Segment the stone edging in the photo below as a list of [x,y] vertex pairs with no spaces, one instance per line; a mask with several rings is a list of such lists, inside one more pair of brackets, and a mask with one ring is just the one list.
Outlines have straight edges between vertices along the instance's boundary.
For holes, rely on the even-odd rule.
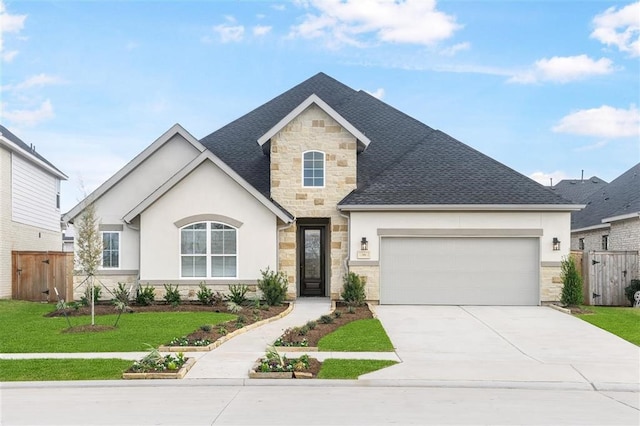
[[221,337],[207,346],[161,346],[157,349],[162,352],[206,352],[215,349],[227,341],[236,336],[247,332],[251,330],[282,318],[290,313],[293,309],[293,303],[289,302],[289,307],[278,315],[250,324]]
[[126,372],[122,374],[122,379],[182,379],[195,363],[195,358],[187,358],[185,364],[178,370],[174,372],[156,372],[136,373],[132,373]]
[[545,305],[553,309],[566,314],[571,314],[571,310],[569,309],[564,308],[554,304],[548,304],[550,305]]

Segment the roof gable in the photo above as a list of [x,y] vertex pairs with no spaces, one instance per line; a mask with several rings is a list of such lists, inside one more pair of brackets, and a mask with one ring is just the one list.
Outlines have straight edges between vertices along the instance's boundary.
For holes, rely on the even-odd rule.
[[196,148],[200,152],[206,151],[206,148],[194,137],[179,124],[175,124],[133,159],[74,207],[62,217],[64,222],[72,222],[85,208],[90,203],[94,202],[127,176],[138,166],[162,147],[175,136],[179,135]]
[[254,197],[262,204],[279,218],[286,223],[290,223],[293,217],[281,207],[275,204],[264,196],[249,184],[239,175],[210,151],[204,151],[197,157],[168,180],[155,191],[125,215],[123,218],[125,222],[129,223],[136,217],[143,212],[194,170],[206,161],[210,161],[214,164]]
[[595,176],[588,179],[563,179],[554,186],[550,187],[550,189],[559,195],[568,200],[576,202],[581,202],[588,198],[591,194],[607,185],[607,182]]
[[283,118],[274,126],[258,139],[258,143],[264,150],[267,143],[272,137],[280,131],[295,118],[303,112],[310,106],[315,104],[340,125],[356,138],[361,149],[364,150],[370,143],[369,138],[362,133],[336,111],[332,108],[318,96],[314,93],[312,94]]

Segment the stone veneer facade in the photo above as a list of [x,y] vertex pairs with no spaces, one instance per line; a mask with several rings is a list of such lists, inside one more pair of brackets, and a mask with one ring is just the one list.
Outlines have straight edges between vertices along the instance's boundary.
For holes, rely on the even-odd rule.
[[[327,242],[330,246],[327,258],[328,267],[326,285],[329,295],[333,299],[339,299],[348,251],[348,221],[337,209],[337,203],[356,188],[357,164],[357,142],[355,137],[347,131],[315,104],[310,106],[290,122],[279,132],[271,138],[270,156],[271,172],[271,197],[299,220],[309,218],[329,219],[328,236]],[[297,222],[290,226],[281,228],[278,233],[278,254],[279,270],[285,273],[289,281],[288,298],[295,298],[299,293],[297,258]],[[302,156],[305,151],[322,151],[325,155],[325,187],[302,187]]]

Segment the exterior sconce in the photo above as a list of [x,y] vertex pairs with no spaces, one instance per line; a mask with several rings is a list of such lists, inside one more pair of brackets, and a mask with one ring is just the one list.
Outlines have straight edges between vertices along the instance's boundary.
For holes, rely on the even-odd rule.
[[553,251],[559,251],[560,249],[560,240],[556,237],[554,237],[552,242],[553,244]]
[[369,259],[370,257],[370,253],[368,249],[368,242],[366,238],[367,237],[362,237],[360,244],[360,250],[357,251],[357,258],[360,259]]

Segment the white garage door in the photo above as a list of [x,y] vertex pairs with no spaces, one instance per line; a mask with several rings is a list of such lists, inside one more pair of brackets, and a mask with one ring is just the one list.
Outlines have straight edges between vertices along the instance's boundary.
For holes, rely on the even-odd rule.
[[380,265],[381,283],[381,304],[473,305],[539,305],[539,240],[535,238],[439,238],[383,237],[381,244],[381,261]]

